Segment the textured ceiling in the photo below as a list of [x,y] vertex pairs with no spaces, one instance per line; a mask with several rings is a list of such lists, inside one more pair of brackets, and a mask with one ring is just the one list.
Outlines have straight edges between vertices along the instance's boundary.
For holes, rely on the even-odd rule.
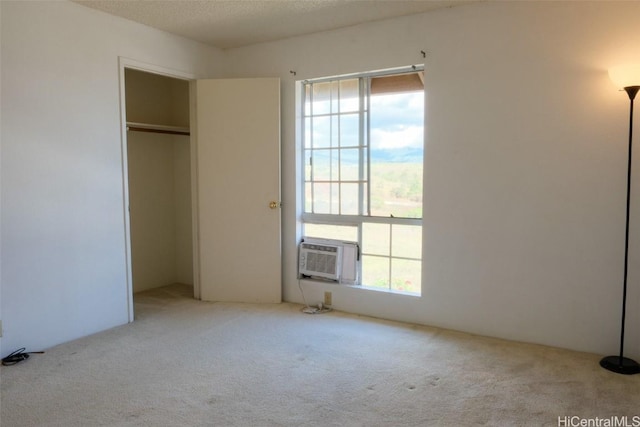
[[172,33],[224,49],[237,47],[350,26],[367,22],[430,11],[471,2],[475,0],[303,0],[72,0],[77,3]]

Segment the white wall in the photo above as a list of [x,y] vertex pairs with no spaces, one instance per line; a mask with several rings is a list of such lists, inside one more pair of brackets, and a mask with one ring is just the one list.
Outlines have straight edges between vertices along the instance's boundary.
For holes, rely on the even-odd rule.
[[[487,2],[232,50],[229,54],[235,76],[278,76],[282,78],[283,156],[284,296],[287,301],[302,302],[296,279],[296,246],[299,230],[296,198],[294,80],[422,63],[426,65],[426,143],[423,297],[417,298],[329,285],[305,284],[307,300],[319,301],[324,290],[332,290],[336,309],[507,338],[611,355],[618,351],[624,236],[628,98],[611,85],[605,69],[615,64],[640,60],[640,28],[631,17],[640,14],[640,2]],[[640,186],[635,186],[627,328],[627,355],[640,359],[640,204]],[[428,52],[424,60],[419,50]]]
[[36,350],[128,322],[122,158],[118,57],[121,56],[203,77],[214,76],[222,72],[222,53],[215,49],[68,2],[23,2],[1,1],[2,100],[1,229],[1,287],[4,334],[2,356],[20,347]]

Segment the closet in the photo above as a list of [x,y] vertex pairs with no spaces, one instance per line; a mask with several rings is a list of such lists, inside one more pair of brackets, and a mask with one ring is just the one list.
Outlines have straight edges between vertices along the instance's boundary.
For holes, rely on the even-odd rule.
[[127,158],[133,293],[177,283],[193,286],[191,163],[189,125],[189,81],[125,68],[125,93],[127,132]]

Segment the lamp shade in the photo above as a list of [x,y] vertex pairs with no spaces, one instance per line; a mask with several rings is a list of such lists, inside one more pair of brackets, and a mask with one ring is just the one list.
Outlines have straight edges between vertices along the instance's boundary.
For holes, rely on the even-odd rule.
[[616,86],[621,89],[628,87],[635,86],[640,86],[640,64],[633,64],[627,65],[618,66],[611,68],[608,72],[611,79]]

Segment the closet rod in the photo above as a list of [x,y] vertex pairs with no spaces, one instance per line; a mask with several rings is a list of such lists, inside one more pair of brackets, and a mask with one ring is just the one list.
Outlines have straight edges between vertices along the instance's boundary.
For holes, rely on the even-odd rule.
[[148,132],[159,133],[163,134],[186,135],[190,135],[190,132],[188,128],[185,128],[170,126],[157,125],[141,123],[127,122],[127,131]]

